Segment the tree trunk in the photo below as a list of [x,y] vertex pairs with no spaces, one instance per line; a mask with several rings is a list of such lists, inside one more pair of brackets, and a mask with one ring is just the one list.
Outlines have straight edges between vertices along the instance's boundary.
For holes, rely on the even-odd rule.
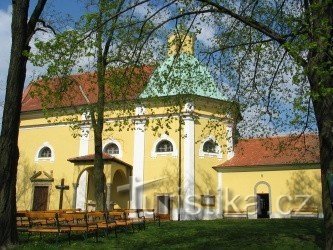
[[96,33],[97,55],[97,75],[98,95],[98,99],[96,107],[96,119],[94,118],[95,122],[93,122],[94,126],[95,155],[94,164],[94,177],[95,187],[96,209],[105,211],[106,207],[105,183],[104,168],[104,163],[102,155],[102,147],[103,135],[104,119],[105,97],[105,73],[106,65],[104,64],[103,51],[103,37],[102,19],[103,9],[104,4],[102,0],[99,3],[99,14],[96,25],[101,28],[97,28]]
[[16,183],[18,159],[19,158],[18,141],[21,105],[22,94],[26,75],[26,68],[27,58],[23,55],[23,51],[30,51],[27,42],[27,22],[29,5],[28,1],[17,1],[13,4],[12,25],[12,43],[10,61],[8,72],[5,102],[3,115],[1,135],[0,136],[0,224],[0,247],[17,243],[18,237],[16,227]]
[[[325,242],[326,249],[333,249],[333,217],[332,206],[330,198],[330,193],[327,178],[328,173],[333,173],[333,132],[332,128],[333,114],[333,99],[330,95],[326,95],[314,100],[313,101],[319,133],[320,147],[321,176],[322,188],[322,204],[324,216],[324,221],[326,244]],[[312,77],[310,83],[314,84]],[[333,78],[331,82],[333,84]]]
[[39,0],[36,4],[28,23],[29,0],[22,0],[20,1],[12,1],[12,21],[11,28],[12,42],[10,58],[10,62],[8,70],[6,92],[5,102],[3,114],[2,127],[0,138],[0,248],[9,245],[17,243],[18,239],[16,224],[16,187],[17,169],[19,156],[18,141],[22,95],[26,76],[26,66],[28,58],[22,54],[30,51],[29,42],[34,33],[37,22],[45,6],[47,0]]
[[101,131],[99,127],[97,129],[98,125],[94,130],[95,151],[94,166],[94,171],[93,169],[94,177],[95,194],[96,204],[96,210],[103,211],[106,209],[105,202],[106,202],[105,189],[105,185],[104,166],[104,162],[102,156],[102,129]]
[[322,203],[324,216],[325,238],[325,249],[333,249],[333,217],[332,204],[330,198],[330,192],[327,178],[329,174],[333,174],[333,98],[331,90],[333,89],[333,79],[331,71],[332,61],[330,54],[332,50],[332,42],[333,34],[332,30],[333,24],[333,6],[332,2],[326,1],[313,1],[314,7],[310,9],[312,23],[311,24],[312,28],[309,33],[310,41],[317,45],[309,49],[308,58],[308,64],[305,70],[307,74],[310,85],[315,114],[319,133],[320,149],[321,174],[322,190]]

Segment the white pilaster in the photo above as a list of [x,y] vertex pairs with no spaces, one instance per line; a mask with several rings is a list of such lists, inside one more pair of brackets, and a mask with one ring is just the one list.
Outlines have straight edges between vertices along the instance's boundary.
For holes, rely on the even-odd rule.
[[184,177],[184,195],[183,199],[184,217],[183,219],[190,219],[192,214],[194,213],[194,209],[195,181],[195,154],[194,150],[195,140],[195,126],[193,118],[191,116],[187,116],[183,118],[184,120]]
[[216,209],[216,217],[218,218],[222,218],[223,216],[223,206],[222,201],[223,181],[223,176],[222,172],[218,172],[217,175],[217,184],[218,182],[217,191]]
[[[144,170],[144,156],[145,150],[144,152],[145,144],[145,126],[146,120],[138,118],[134,121],[135,123],[134,136],[134,140],[133,147],[134,145],[133,166],[133,173],[130,198],[131,196],[131,208],[136,209],[143,208],[143,192]],[[142,107],[136,107],[136,115],[139,116],[144,114],[145,109]]]
[[[87,189],[88,181],[88,172],[84,171],[81,175],[79,180],[77,184],[78,184],[76,191],[76,208],[80,208],[83,210],[87,209],[86,208]],[[88,154],[89,144],[89,138],[90,126],[88,125],[82,125],[81,128],[81,134],[79,148],[79,156],[83,156]],[[87,114],[83,114],[82,117],[82,121],[88,120],[87,119]]]
[[[81,126],[81,133],[79,149],[79,156],[83,156],[88,154],[89,143],[89,139],[90,125],[85,124]],[[87,113],[83,113],[81,117],[82,122],[85,123],[89,118],[89,114]]]
[[233,137],[233,127],[230,123],[228,126],[227,124],[227,134],[226,132],[227,138],[226,137],[227,141],[227,158],[228,160],[232,158],[234,156],[234,152]]
[[178,208],[173,208],[171,211],[171,220],[177,221],[178,219]]

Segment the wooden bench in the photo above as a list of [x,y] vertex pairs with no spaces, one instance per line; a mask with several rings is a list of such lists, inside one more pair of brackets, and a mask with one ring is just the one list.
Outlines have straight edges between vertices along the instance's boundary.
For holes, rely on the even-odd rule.
[[297,209],[292,209],[290,215],[291,218],[319,218],[319,212],[317,207],[305,207],[307,208]]
[[54,210],[40,211],[43,212],[55,212],[59,214],[62,213],[70,213],[81,212],[83,211],[79,208],[80,209],[66,209]]
[[140,228],[141,227],[145,229],[145,220],[144,216],[140,216],[139,213],[139,209],[125,209],[124,212],[125,212],[125,216],[127,220],[131,220],[131,224],[132,223]]
[[143,218],[146,225],[146,222],[158,222],[159,227],[160,226],[161,218],[159,214],[155,213],[155,210],[153,209],[138,209],[138,217]]
[[96,223],[98,227],[99,230],[104,230],[105,234],[108,235],[110,230],[111,231],[114,230],[115,235],[117,238],[117,225],[115,221],[111,218],[109,218],[107,213],[105,212],[97,211],[95,211],[87,213],[88,219],[88,223]]
[[34,233],[38,233],[39,235],[47,233],[48,234],[57,234],[57,243],[60,234],[67,234],[68,236],[69,243],[70,245],[71,235],[71,228],[68,226],[63,225],[59,222],[57,213],[37,212],[29,212],[28,211],[27,216],[29,220],[29,227],[27,231],[30,234]]
[[56,219],[55,219],[57,212],[53,211],[50,212],[46,211],[29,211],[27,214],[29,219],[30,227],[37,226],[42,226],[49,225],[54,226],[56,223]]
[[96,242],[98,241],[98,225],[101,225],[101,230],[106,227],[102,224],[106,224],[108,229],[113,227],[114,225],[105,223],[104,213],[98,213],[90,214],[91,221],[88,221],[88,215],[84,212],[80,212],[70,213],[70,211],[58,210],[54,210],[50,211],[21,211],[17,213],[17,226],[20,232],[28,232],[30,236],[30,234],[35,233],[42,234],[57,233],[57,242],[59,234],[68,234],[69,244],[71,239],[71,233],[83,233],[86,239],[89,232],[95,234]]
[[70,227],[71,232],[79,233],[83,233],[86,240],[89,233],[94,233],[95,235],[96,242],[98,242],[98,224],[95,222],[89,222],[88,220],[87,213],[83,212],[80,212],[76,213],[62,213],[59,215],[59,219],[61,219],[61,224]]
[[29,227],[30,227],[30,224],[28,216],[28,211],[18,211],[16,214],[16,224],[18,232],[27,232]]
[[123,228],[127,230],[130,228],[131,228],[134,233],[134,227],[133,220],[129,218],[126,217],[126,213],[123,211],[111,211],[107,214],[109,222],[110,221],[114,221],[116,223],[116,227],[119,228]]
[[[27,232],[27,229],[32,226],[37,225],[44,225],[49,224],[54,225],[55,223],[55,214],[58,213],[58,210],[53,210],[51,211],[18,211],[16,215],[16,218],[18,231],[25,232]],[[42,214],[46,214],[47,215],[42,215]]]
[[241,210],[237,211],[223,211],[223,217],[226,218],[247,218],[248,220],[248,212],[244,210]]

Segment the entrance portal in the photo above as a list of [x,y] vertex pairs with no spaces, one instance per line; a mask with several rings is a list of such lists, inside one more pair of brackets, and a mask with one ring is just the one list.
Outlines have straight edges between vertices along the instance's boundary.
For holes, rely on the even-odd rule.
[[170,196],[168,195],[158,195],[157,198],[157,212],[160,216],[161,219],[165,219],[170,220]]
[[32,210],[35,211],[43,211],[47,210],[47,203],[48,199],[49,187],[47,186],[35,186],[34,189],[33,207]]
[[269,218],[269,195],[268,193],[265,193],[261,194],[257,194],[257,218]]
[[77,209],[86,210],[86,205],[87,189],[88,173],[89,172],[85,170],[83,173],[81,173],[78,183],[77,193],[76,198],[76,207]]
[[113,180],[111,187],[111,200],[113,205],[117,204],[118,206],[115,208],[119,208],[124,209],[129,208],[129,201],[130,199],[129,192],[128,188],[127,190],[118,191],[117,188],[127,184],[128,182],[127,177],[126,179],[125,173],[121,170],[117,170],[114,175]]
[[[76,208],[79,209],[90,211],[95,210],[96,205],[95,196],[95,187],[94,182],[93,167],[88,167],[90,168],[85,169],[80,176],[78,182],[77,194],[76,199]],[[105,183],[105,174],[104,176],[104,185]]]
[[[95,187],[96,183],[104,185],[104,191],[100,190],[99,196],[103,192],[106,204],[104,204],[108,209],[113,202],[121,205],[122,208],[128,208],[130,184],[129,181],[133,166],[125,162],[106,153],[103,153],[102,156],[104,163],[103,176],[103,180],[94,175],[94,167],[93,167],[95,155],[93,154],[70,158],[68,161],[74,163],[75,169],[74,182],[76,191],[73,195],[76,199],[76,204],[73,200],[73,207],[80,208],[87,211],[94,210],[96,207]],[[118,187],[120,191],[117,193]],[[98,205],[101,207],[102,203]]]

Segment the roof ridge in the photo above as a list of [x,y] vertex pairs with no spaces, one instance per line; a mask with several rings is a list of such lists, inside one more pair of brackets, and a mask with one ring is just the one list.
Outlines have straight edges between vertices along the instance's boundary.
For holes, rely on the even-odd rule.
[[[240,138],[239,140],[245,141],[245,140],[249,141],[250,140],[262,140],[283,138],[294,138],[300,136],[299,134],[293,134],[289,135],[291,134],[283,134],[281,135],[276,135],[265,137],[261,137],[245,138]],[[310,132],[306,133],[303,133],[304,136],[318,136],[318,133],[316,132]]]
[[[82,73],[70,75],[66,77],[76,83],[72,84],[65,89],[64,96],[68,96],[70,98],[63,98],[60,104],[56,103],[56,108],[65,108],[73,106],[79,106],[96,103],[98,90],[96,84],[97,75],[93,72],[84,72]],[[137,99],[145,87],[148,80],[154,69],[154,67],[147,64],[129,67],[128,68],[122,67],[116,68],[117,71],[114,74],[123,72],[127,76],[132,76],[129,82],[131,85],[131,89],[127,89],[122,93],[118,94],[112,86],[106,86],[107,96],[106,94],[107,101],[113,101],[126,100],[128,101]],[[39,111],[43,109],[41,96],[30,97],[30,93],[37,89],[39,84],[49,86],[51,91],[56,91],[58,84],[61,80],[61,76],[43,80],[42,78],[31,81],[25,89],[21,99],[22,105],[21,112],[35,111]],[[110,70],[108,74],[111,78],[114,71]],[[41,94],[46,95],[48,91],[42,91]]]
[[[303,142],[303,138],[298,138],[294,136],[283,136],[271,138],[272,137],[264,138],[258,138],[241,140],[236,144],[234,149],[235,155],[230,159],[217,166],[218,168],[239,167],[269,165],[274,166],[284,164],[289,165],[299,163],[297,164],[319,163],[320,156],[319,155],[319,143],[318,136],[314,133],[305,133],[306,139],[304,144]],[[288,140],[289,137],[292,140]],[[283,147],[280,147],[282,143]]]

